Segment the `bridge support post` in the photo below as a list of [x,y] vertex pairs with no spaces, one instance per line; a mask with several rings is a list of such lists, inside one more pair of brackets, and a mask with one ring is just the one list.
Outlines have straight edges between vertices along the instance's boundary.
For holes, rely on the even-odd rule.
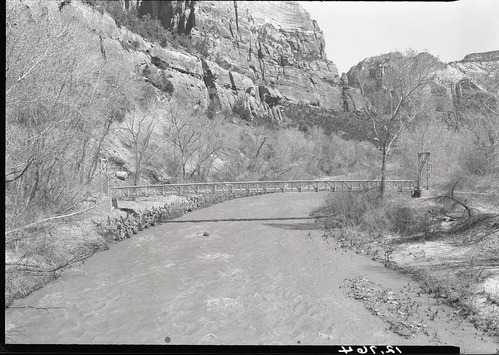
[[417,198],[421,197],[421,194],[423,186],[423,170],[426,170],[426,190],[430,190],[430,179],[431,175],[430,164],[430,152],[418,152],[418,167],[416,185],[416,189],[411,196]]

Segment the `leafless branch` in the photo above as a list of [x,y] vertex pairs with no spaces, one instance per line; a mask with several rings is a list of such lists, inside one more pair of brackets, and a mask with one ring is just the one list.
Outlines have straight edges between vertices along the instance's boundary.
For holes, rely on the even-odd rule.
[[51,269],[47,269],[36,265],[30,264],[9,263],[5,263],[6,266],[16,266],[22,268],[21,271],[26,271],[36,273],[51,273],[55,272],[72,264],[80,262],[85,260],[89,258],[96,253],[100,249],[95,247],[90,254],[86,255],[82,257],[75,257],[63,264]]
[[95,202],[94,205],[90,207],[83,210],[79,211],[69,214],[61,216],[57,216],[48,218],[35,222],[29,224],[19,228],[5,232],[6,235],[15,232],[31,227],[35,225],[49,221],[58,219],[65,218],[79,214],[94,208],[97,204]]

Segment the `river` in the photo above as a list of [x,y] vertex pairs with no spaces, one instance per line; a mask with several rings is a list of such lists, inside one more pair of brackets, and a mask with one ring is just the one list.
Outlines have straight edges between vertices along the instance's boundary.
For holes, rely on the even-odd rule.
[[[289,217],[308,217],[309,212],[322,203],[327,193],[296,193],[262,195],[232,200],[187,214],[178,219],[186,223],[169,223],[150,228],[95,255],[82,264],[73,267],[56,280],[25,298],[14,302],[11,308],[5,310],[7,343],[96,344],[360,344],[450,345],[460,346],[462,352],[493,353],[499,346],[497,340],[483,335],[469,323],[455,318],[453,310],[424,295],[410,294],[411,299],[423,306],[441,310],[438,318],[431,320],[423,311],[422,320],[427,326],[427,331],[408,338],[391,331],[385,321],[368,310],[363,303],[349,296],[345,280],[362,276],[396,293],[408,293],[415,285],[408,277],[389,269],[365,256],[338,247],[334,241],[324,240],[320,226],[311,219],[278,219]],[[240,221],[222,221],[225,219],[247,219]]]

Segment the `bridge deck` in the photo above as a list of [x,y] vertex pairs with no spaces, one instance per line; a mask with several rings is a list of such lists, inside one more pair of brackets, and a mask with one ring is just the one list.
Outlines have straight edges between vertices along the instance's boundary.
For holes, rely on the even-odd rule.
[[[178,184],[145,185],[139,186],[127,186],[111,187],[112,196],[119,198],[158,196],[171,194],[183,196],[187,195],[211,193],[220,194],[244,194],[249,195],[257,193],[291,192],[291,191],[306,192],[331,191],[356,191],[380,188],[381,180],[286,180],[284,181],[260,181],[226,182],[194,183]],[[386,190],[411,191],[417,189],[417,182],[413,180],[386,180]]]

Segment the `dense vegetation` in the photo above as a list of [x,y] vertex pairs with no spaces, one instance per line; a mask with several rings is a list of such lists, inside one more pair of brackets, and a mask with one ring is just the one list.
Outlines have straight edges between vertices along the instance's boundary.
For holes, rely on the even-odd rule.
[[119,1],[99,0],[83,0],[83,2],[102,13],[106,12],[113,18],[118,26],[122,26],[133,32],[138,34],[148,41],[159,44],[164,47],[169,47],[178,49],[180,48],[192,54],[196,54],[207,55],[206,50],[203,46],[203,43],[196,43],[191,40],[190,35],[176,29],[165,28],[157,18],[153,18],[148,14],[132,6],[129,10],[125,10]]

